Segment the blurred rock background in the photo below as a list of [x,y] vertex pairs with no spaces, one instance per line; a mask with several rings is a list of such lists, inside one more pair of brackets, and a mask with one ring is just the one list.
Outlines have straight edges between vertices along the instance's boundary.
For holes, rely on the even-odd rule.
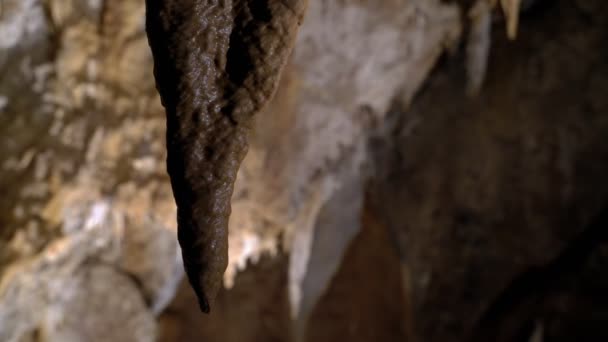
[[[230,262],[223,291],[210,317],[200,314],[193,294],[185,281],[176,237],[174,204],[164,165],[164,114],[154,87],[151,58],[144,30],[145,9],[143,0],[0,0],[0,341],[496,341],[608,341],[608,252],[605,234],[589,234],[589,224],[608,202],[608,96],[608,3],[602,0],[523,0],[518,11],[514,1],[501,1],[502,11],[491,1],[388,0],[376,1],[310,0],[309,10],[275,99],[259,117],[235,189],[230,227]],[[508,40],[516,18],[517,40]]]

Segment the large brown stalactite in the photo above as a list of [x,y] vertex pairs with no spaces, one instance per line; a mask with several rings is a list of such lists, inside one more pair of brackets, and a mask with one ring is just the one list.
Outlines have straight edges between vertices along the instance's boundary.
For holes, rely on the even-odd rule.
[[222,277],[227,265],[228,251],[227,227],[231,209],[230,202],[238,169],[247,151],[247,137],[253,116],[268,102],[274,93],[283,67],[286,63],[306,6],[306,0],[280,1],[261,1],[243,0],[231,2],[205,1],[147,0],[147,32],[155,63],[155,75],[158,89],[167,112],[167,129],[168,169],[178,209],[178,233],[187,275],[199,299],[201,310],[209,313],[209,302],[222,287]]

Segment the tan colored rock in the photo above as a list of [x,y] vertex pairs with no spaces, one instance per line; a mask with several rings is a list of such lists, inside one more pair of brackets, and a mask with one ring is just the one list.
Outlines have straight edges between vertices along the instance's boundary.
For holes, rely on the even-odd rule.
[[[3,75],[10,75],[0,80],[0,90],[8,99],[1,110],[0,185],[3,190],[0,209],[0,341],[16,341],[35,337],[50,341],[154,341],[156,332],[155,317],[172,298],[184,273],[175,236],[175,209],[164,167],[164,119],[153,85],[150,54],[143,29],[143,4],[138,1],[107,2],[58,0],[15,2],[10,9],[14,16],[0,18],[0,30],[9,27],[22,33],[17,42],[7,41],[13,36],[1,35],[0,66]],[[102,28],[115,21],[117,31],[107,32]],[[28,18],[28,23],[13,18]]]
[[[109,317],[108,327],[120,318],[130,323],[130,317],[145,323],[145,334],[133,327],[120,332],[135,339],[154,336],[147,327],[150,318],[163,309],[183,274],[175,237],[175,208],[165,169],[165,118],[154,88],[151,57],[144,33],[144,7],[142,1],[124,0],[83,1],[79,0],[21,1],[6,0],[15,16],[0,18],[0,30],[7,28],[19,33],[18,40],[0,34],[0,71],[11,76],[0,80],[0,188],[8,189],[0,201],[0,282],[0,314],[22,319],[0,323],[1,336],[24,338],[33,331],[49,330],[49,339],[80,336],[75,325],[68,324],[59,330],[40,307],[53,306],[69,323],[83,313],[44,284],[54,284],[58,288],[81,282],[83,288],[72,294],[76,298],[111,290],[81,279],[84,274],[107,274],[124,284],[125,295],[140,294],[127,311],[108,303],[92,318]],[[332,276],[349,241],[359,228],[350,225],[358,209],[357,201],[345,217],[331,214],[351,187],[357,191],[367,172],[367,138],[384,119],[391,102],[398,96],[404,103],[410,101],[440,54],[457,39],[461,31],[457,7],[434,1],[318,1],[312,1],[294,52],[272,104],[260,115],[251,138],[252,145],[238,175],[233,198],[233,212],[230,222],[230,256],[224,283],[230,286],[238,272],[266,253],[276,256],[282,247],[292,254],[289,274],[293,313],[297,314],[303,299],[308,312]],[[31,288],[28,282],[45,285],[36,289],[47,302],[26,300],[8,294]],[[332,263],[318,262],[309,270],[310,254],[331,255]],[[334,245],[315,243],[318,236],[332,236],[343,239]],[[306,278],[320,281],[314,291],[301,291]],[[34,20],[27,25],[16,17]],[[318,222],[319,213],[323,213],[323,222]]]

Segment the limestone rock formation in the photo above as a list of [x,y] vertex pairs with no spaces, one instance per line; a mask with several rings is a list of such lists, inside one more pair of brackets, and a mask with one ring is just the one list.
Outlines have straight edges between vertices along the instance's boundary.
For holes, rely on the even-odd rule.
[[[176,230],[176,210],[165,166],[165,115],[154,85],[152,57],[144,31],[145,7],[141,0],[0,0],[0,341],[318,341],[344,339],[351,341],[389,340],[424,341],[606,341],[606,242],[597,237],[584,254],[567,259],[589,222],[607,203],[606,95],[608,78],[606,49],[607,3],[602,0],[523,0],[516,41],[508,40],[507,27],[514,19],[505,20],[493,1],[385,0],[311,0],[292,55],[282,75],[276,95],[255,120],[248,153],[236,178],[229,229],[229,265],[212,316],[200,316],[194,295],[185,284]],[[537,280],[539,274],[553,278],[549,285]]]
[[85,2],[81,1],[10,1],[3,1],[0,39],[2,47],[0,54],[0,92],[4,100],[1,117],[1,169],[0,186],[3,190],[0,208],[0,341],[20,341],[28,338],[55,341],[107,340],[126,341],[152,341],[156,335],[155,317],[173,297],[183,274],[175,232],[175,209],[163,162],[165,147],[161,137],[165,131],[161,108],[154,90],[149,51],[143,29],[143,5],[136,1]]

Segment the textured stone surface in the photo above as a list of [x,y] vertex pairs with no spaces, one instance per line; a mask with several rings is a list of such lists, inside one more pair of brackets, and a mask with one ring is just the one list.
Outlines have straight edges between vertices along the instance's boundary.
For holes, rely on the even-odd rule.
[[[71,267],[54,260],[45,276],[53,283],[68,284],[71,278],[99,265],[129,279],[130,290],[140,292],[144,305],[134,306],[146,317],[161,310],[172,297],[182,275],[175,238],[175,209],[164,167],[164,115],[154,88],[151,57],[144,31],[144,4],[138,1],[82,1],[78,0],[24,1],[4,0],[1,20],[0,81],[2,175],[0,185],[6,192],[0,200],[1,239],[0,261],[3,289],[26,287],[18,273],[36,278],[37,264],[61,251]],[[434,2],[402,3],[387,1],[377,8],[360,2],[315,2],[312,6],[297,48],[284,74],[276,96],[255,124],[251,149],[238,176],[233,199],[233,214],[230,224],[230,255],[224,283],[231,285],[238,270],[267,253],[274,256],[283,248],[296,251],[290,261],[291,289],[298,292],[307,275],[308,257],[312,248],[335,259],[333,263],[314,262],[319,275],[310,274],[309,282],[317,290],[302,294],[308,311],[326,286],[357,227],[357,203],[350,212],[340,215],[344,229],[324,231],[342,239],[338,248],[315,244],[314,231],[333,224],[316,224],[318,213],[336,190],[339,195],[344,172],[351,172],[355,190],[362,179],[367,131],[380,118],[397,88],[410,98],[447,43],[458,36],[460,26],[456,8]],[[46,302],[20,302],[0,292],[4,313],[16,311],[28,324],[27,330],[3,323],[2,333],[16,338],[46,325],[50,318],[40,313]],[[84,313],[66,307],[62,314],[69,320]],[[99,290],[86,282],[75,296]],[[89,248],[89,238],[113,248]],[[331,211],[324,210],[325,222],[333,222]],[[112,316],[111,304],[98,314]],[[52,291],[43,286],[39,290],[45,297]],[[292,299],[296,312],[300,301]],[[133,331],[125,331],[126,336],[135,336]],[[313,279],[322,279],[317,287]]]
[[[517,41],[508,42],[503,16],[493,11],[489,45],[483,23],[469,31],[469,0],[457,1],[462,9],[432,1],[314,1],[274,99],[254,124],[250,150],[237,177],[230,225],[228,270],[223,281],[233,289],[221,290],[212,316],[201,316],[189,287],[182,282],[177,297],[167,306],[183,276],[175,228],[175,208],[164,164],[165,119],[151,74],[152,63],[145,35],[143,2],[132,0],[80,1],[74,0],[28,1],[6,0],[0,26],[0,225],[0,340],[199,341],[334,340],[345,335],[354,340],[463,341],[606,341],[606,244],[596,239],[584,244],[590,255],[573,264],[569,252],[593,215],[606,203],[607,137],[606,1],[530,1],[520,21]],[[467,64],[483,68],[485,54],[490,56],[478,97],[466,97]],[[466,61],[463,38],[452,44],[461,31],[482,35],[475,57]],[[447,45],[454,49],[435,63]],[[297,325],[288,318],[299,311]],[[434,66],[429,82],[422,83]]]
[[[75,230],[65,237],[56,239],[35,257],[14,264],[6,270],[0,283],[0,338],[4,341],[20,341],[30,337],[34,340],[61,341],[99,340],[138,341],[154,340],[156,325],[154,316],[147,306],[146,301],[135,277],[114,266],[122,256],[121,239],[125,233],[125,220],[118,212],[112,211],[109,201],[87,204],[79,203],[70,206],[74,218],[66,220],[66,224],[75,224]],[[174,246],[173,255],[177,254]]]
[[209,313],[212,301],[223,284],[223,276],[228,264],[228,227],[234,183],[241,163],[247,152],[252,118],[273,98],[282,71],[291,53],[298,27],[302,21],[307,4],[307,0],[273,1],[237,0],[233,2],[199,1],[147,0],[146,5],[146,30],[154,59],[154,72],[157,87],[167,114],[167,168],[178,210],[178,236],[189,281],[197,295],[202,311]]
[[0,110],[0,160],[2,197],[0,203],[0,341],[38,340],[59,341],[105,340],[128,341],[152,341],[156,335],[155,317],[173,297],[183,274],[175,232],[175,209],[164,165],[164,117],[154,89],[149,50],[143,30],[143,5],[137,1],[3,1],[3,15],[0,21],[0,94],[6,100]]

